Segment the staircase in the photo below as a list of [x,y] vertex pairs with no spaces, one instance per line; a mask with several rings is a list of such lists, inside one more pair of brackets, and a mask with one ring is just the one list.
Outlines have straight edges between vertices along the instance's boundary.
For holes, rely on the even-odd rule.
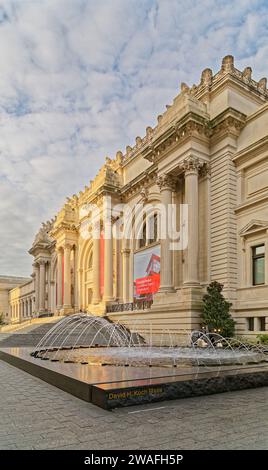
[[23,347],[32,346],[36,346],[43,337],[55,324],[55,321],[50,323],[45,323],[40,325],[28,326],[18,332],[14,333],[9,333],[0,334],[0,348],[9,347],[17,347],[21,346]]

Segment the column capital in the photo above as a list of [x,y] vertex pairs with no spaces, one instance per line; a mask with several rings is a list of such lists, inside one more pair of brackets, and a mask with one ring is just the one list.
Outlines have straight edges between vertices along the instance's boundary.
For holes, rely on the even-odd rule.
[[72,244],[70,243],[66,243],[63,248],[64,248],[64,251],[71,251],[72,247]]
[[176,191],[176,185],[177,181],[175,177],[172,175],[170,175],[165,173],[157,176],[157,185],[159,186],[160,190],[160,192],[164,190]]
[[45,265],[47,261],[43,259],[42,259],[40,260],[39,261],[39,265],[41,266]]
[[193,156],[189,156],[182,161],[179,166],[184,172],[186,176],[189,174],[198,174],[199,171],[203,164],[203,162],[197,157]]
[[210,175],[210,166],[209,162],[207,162],[197,157],[193,156],[190,156],[186,158],[180,163],[180,168],[184,171],[185,175],[186,176],[190,174],[198,174],[199,172],[200,176],[203,176]]
[[121,253],[122,254],[128,255],[129,256],[131,252],[132,251],[128,248],[122,248]]

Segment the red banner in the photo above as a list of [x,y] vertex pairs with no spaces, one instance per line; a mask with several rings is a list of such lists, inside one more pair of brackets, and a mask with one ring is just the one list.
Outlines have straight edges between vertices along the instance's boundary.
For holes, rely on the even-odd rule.
[[104,293],[104,246],[105,242],[104,237],[104,233],[105,232],[101,231],[100,238],[100,293],[102,297]]
[[65,283],[64,274],[64,255],[63,253],[62,260],[62,268],[61,266],[62,272],[62,294],[61,305],[64,305],[64,281]]
[[160,284],[160,274],[155,274],[141,278],[139,278],[135,280],[136,286],[136,294],[138,295],[153,294],[157,292],[159,288]]

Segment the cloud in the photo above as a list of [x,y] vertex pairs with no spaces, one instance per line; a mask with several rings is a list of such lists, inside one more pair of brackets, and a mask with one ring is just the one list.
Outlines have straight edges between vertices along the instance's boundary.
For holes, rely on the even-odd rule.
[[0,1],[0,136],[0,274],[30,275],[32,260],[27,251],[41,222],[53,216],[62,205],[66,197],[81,190],[94,176],[106,155],[113,156],[117,150],[133,143],[136,135],[144,135],[146,126],[156,124],[156,118],[178,93],[180,82],[185,81],[190,84],[198,82],[202,69],[210,67],[217,71],[222,57],[229,53],[235,55],[238,68],[252,65],[254,76],[257,80],[267,73],[268,6],[266,1],[252,0],[206,0],[202,1],[190,0],[186,3],[181,0],[54,0]]

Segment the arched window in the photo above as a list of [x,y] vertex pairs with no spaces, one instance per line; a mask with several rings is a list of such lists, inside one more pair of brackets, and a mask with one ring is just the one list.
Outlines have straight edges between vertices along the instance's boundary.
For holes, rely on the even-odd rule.
[[139,241],[139,248],[141,248],[145,247],[147,243],[146,244],[147,239],[146,228],[146,222],[144,222],[142,230],[142,236]]
[[143,224],[141,237],[138,241],[138,247],[141,248],[145,247],[157,242],[159,240],[159,236],[158,229],[159,225],[158,220],[159,218],[157,213],[154,213],[154,214],[147,216]]

